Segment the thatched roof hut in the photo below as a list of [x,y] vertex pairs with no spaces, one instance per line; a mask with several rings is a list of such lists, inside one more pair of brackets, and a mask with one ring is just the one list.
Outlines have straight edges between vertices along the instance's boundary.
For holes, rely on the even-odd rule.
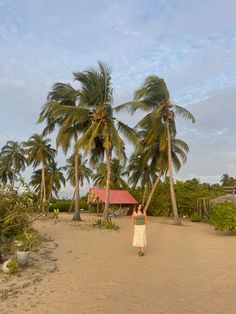
[[217,204],[228,202],[233,204],[236,205],[236,195],[234,194],[228,194],[221,196],[214,199],[210,200],[210,204],[214,205]]

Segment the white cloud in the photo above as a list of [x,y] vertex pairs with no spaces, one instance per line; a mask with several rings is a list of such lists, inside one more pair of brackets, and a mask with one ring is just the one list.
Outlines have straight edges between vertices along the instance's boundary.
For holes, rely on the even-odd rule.
[[19,80],[14,80],[6,78],[0,77],[0,86],[7,86],[22,87],[26,86],[26,85],[25,81]]

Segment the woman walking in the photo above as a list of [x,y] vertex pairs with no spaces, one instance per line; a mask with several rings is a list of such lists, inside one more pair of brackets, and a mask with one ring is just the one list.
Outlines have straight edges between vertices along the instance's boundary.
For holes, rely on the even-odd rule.
[[141,204],[139,204],[136,210],[135,209],[132,215],[132,221],[134,225],[133,248],[134,247],[138,247],[138,252],[139,256],[144,256],[144,248],[146,245],[146,227],[147,217],[145,212],[144,212]]

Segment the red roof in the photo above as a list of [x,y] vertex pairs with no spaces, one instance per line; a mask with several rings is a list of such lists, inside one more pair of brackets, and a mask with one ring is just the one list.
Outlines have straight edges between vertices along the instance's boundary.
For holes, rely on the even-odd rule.
[[[138,203],[132,195],[126,190],[110,190],[109,193],[109,203],[112,204],[138,204]],[[96,197],[98,197],[101,202],[104,203],[105,203],[105,189],[103,188],[90,188],[89,194],[91,195],[92,194]]]

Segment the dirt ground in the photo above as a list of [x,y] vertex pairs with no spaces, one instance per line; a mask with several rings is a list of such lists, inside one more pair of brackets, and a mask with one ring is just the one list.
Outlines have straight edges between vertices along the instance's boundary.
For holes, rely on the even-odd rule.
[[174,226],[171,219],[148,217],[147,236],[148,244],[146,248],[144,257],[138,256],[137,251],[132,245],[133,227],[129,217],[114,218],[114,222],[120,226],[119,231],[99,230],[91,227],[87,224],[97,217],[86,214],[81,215],[85,222],[79,224],[71,221],[71,215],[60,214],[59,222],[55,224],[52,219],[38,221],[34,226],[43,235],[54,239],[56,246],[54,254],[57,261],[57,271],[47,273],[41,281],[25,288],[19,293],[0,302],[0,313],[66,313],[90,314],[97,313],[117,314],[136,313],[147,313],[180,314],[191,313],[202,314],[207,313],[236,314],[236,237],[228,234],[215,232],[210,225],[202,223],[193,223],[183,220],[183,226]]

